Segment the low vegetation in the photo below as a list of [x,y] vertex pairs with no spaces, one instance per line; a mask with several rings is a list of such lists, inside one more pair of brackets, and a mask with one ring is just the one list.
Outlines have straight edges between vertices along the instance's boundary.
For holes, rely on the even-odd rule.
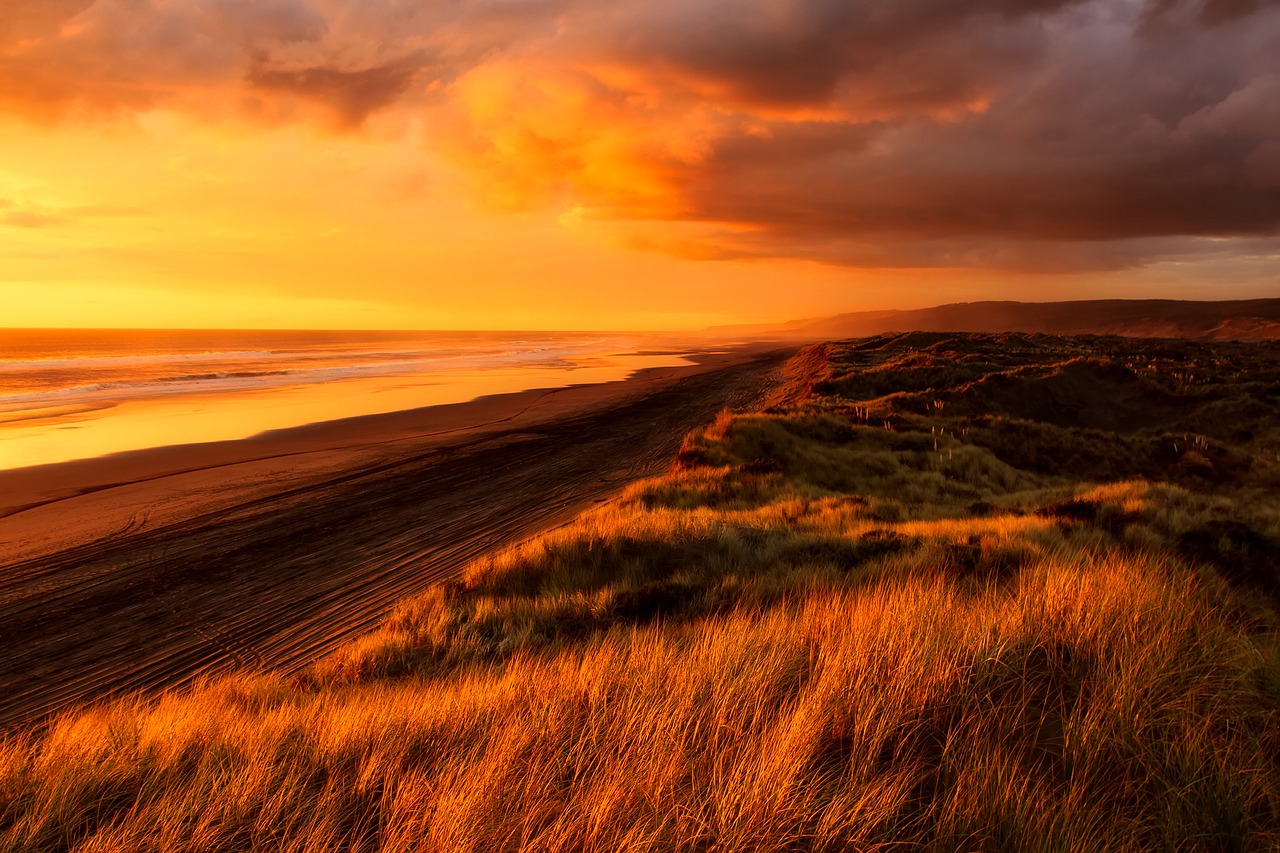
[[1280,840],[1280,356],[1270,345],[933,334],[889,336],[807,350],[790,385],[762,412],[727,414],[687,440],[672,470],[563,528],[474,564],[462,579],[403,603],[381,628],[295,678],[246,673],[154,699],[133,699],[77,712],[0,744],[0,850],[757,850],[1276,850]]

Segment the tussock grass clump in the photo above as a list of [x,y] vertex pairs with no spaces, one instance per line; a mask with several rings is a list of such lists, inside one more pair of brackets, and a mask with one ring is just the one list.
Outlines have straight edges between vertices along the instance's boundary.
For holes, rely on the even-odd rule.
[[[980,398],[957,404],[955,394],[1001,386],[982,379],[1014,370],[1018,381],[1069,377],[1074,401],[1097,376],[1105,397],[1125,392],[1128,375],[1175,401],[1189,424],[1233,393],[1150,376],[1151,358],[1134,342],[992,335],[884,337],[807,352],[768,413],[727,414],[687,439],[676,467],[563,528],[475,562],[463,577],[402,603],[382,626],[295,678],[246,673],[149,700],[134,698],[74,713],[0,743],[0,849],[7,850],[1019,850],[1270,850],[1280,846],[1280,628],[1275,612],[1280,510],[1264,486],[1273,472],[1259,450],[1275,439],[1265,419],[1237,425],[1253,437],[1219,449],[1252,460],[1239,475],[1204,477],[1117,450],[1169,438],[1160,428],[1123,432],[1069,424],[1073,416],[973,415]],[[1095,445],[1096,464],[1020,464],[1029,449],[1007,447],[1039,428],[1061,433],[1060,452]],[[1249,350],[1197,344],[1198,357],[1237,374],[1250,368]],[[1189,443],[1219,470],[1212,437]],[[894,371],[915,375],[884,396]]]

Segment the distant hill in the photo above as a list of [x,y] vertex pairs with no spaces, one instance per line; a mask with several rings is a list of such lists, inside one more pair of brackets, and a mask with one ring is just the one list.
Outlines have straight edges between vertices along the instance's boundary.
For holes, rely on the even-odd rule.
[[712,331],[727,334],[812,340],[859,337],[898,331],[1023,332],[1065,335],[1076,334],[1118,335],[1128,337],[1192,338],[1246,340],[1280,340],[1280,299],[1218,301],[1138,300],[1099,300],[1038,303],[995,301],[950,304],[924,309],[853,312],[822,319],[806,319],[778,325],[719,327]]

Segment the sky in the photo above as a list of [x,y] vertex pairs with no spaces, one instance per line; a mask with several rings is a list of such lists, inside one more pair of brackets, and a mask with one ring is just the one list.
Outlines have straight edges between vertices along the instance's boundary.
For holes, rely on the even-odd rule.
[[1280,296],[1280,5],[1276,0],[242,0],[0,0],[0,326],[683,329],[985,299],[1181,298],[1214,299]]

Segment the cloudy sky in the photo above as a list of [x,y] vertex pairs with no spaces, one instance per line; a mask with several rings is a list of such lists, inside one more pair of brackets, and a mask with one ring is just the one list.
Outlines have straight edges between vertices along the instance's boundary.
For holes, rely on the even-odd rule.
[[0,325],[598,328],[683,328],[988,298],[1040,300],[1105,296],[1195,298],[1280,297],[1280,3],[1275,0],[242,0],[0,0]]

